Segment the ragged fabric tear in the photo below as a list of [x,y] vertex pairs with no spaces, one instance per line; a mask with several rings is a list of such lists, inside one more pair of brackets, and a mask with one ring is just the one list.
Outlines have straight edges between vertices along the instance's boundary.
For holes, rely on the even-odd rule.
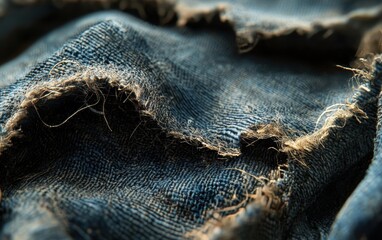
[[[127,100],[136,102],[136,107],[140,113],[153,119],[157,119],[157,115],[150,102],[141,100],[145,90],[134,81],[127,82],[121,79],[122,73],[116,71],[90,67],[74,75],[55,81],[40,84],[35,86],[27,93],[16,114],[10,118],[6,125],[7,134],[1,141],[0,153],[12,147],[12,140],[16,138],[23,138],[22,133],[19,128],[23,121],[27,120],[28,116],[27,112],[34,108],[38,115],[39,106],[43,106],[44,102],[53,99],[57,99],[68,93],[75,91],[82,92],[85,98],[90,94],[94,94],[98,100],[94,103],[88,103],[58,124],[50,124],[39,118],[44,125],[51,128],[60,127],[82,110],[90,109],[101,101],[106,101],[105,96],[102,92],[102,86],[106,84],[118,89],[122,93],[127,94]],[[288,169],[288,165],[280,164],[277,170],[273,171],[266,177],[253,177],[263,183],[252,192],[248,193],[245,202],[251,202],[248,206],[244,205],[238,208],[235,214],[217,218],[206,223],[202,228],[186,233],[187,237],[228,239],[232,239],[237,231],[245,226],[252,226],[259,218],[253,219],[247,216],[248,211],[261,211],[260,218],[272,218],[280,222],[285,216],[285,210],[287,206],[287,199],[284,194],[289,195],[286,189],[280,188],[288,179],[283,178]],[[282,128],[275,124],[256,126],[242,133],[243,142],[249,147],[257,140],[274,139],[279,147],[278,151],[287,153],[289,156],[300,157],[299,153],[314,151],[315,147],[325,141],[330,128],[339,127],[334,125],[338,118],[344,118],[344,125],[347,118],[355,118],[361,123],[361,119],[368,118],[364,112],[353,105],[347,105],[348,111],[340,110],[324,124],[322,128],[311,135],[292,140]],[[220,156],[227,156],[228,152],[221,152],[220,145],[207,145],[201,137],[195,136],[191,138],[176,132],[168,132],[167,135],[176,139],[187,142],[197,147],[201,146],[217,152]],[[106,115],[101,111],[105,118],[105,124],[108,124]],[[248,224],[237,224],[242,221]],[[294,160],[290,157],[289,161]]]
[[[288,136],[287,131],[282,129],[276,124],[272,124],[260,126],[255,126],[242,134],[245,141],[249,146],[259,140],[268,138],[272,139],[276,142],[280,152],[287,154],[287,163],[279,165],[278,169],[271,172],[266,181],[262,181],[262,187],[257,188],[253,194],[248,194],[248,197],[252,200],[250,204],[242,208],[234,214],[207,222],[204,226],[189,233],[192,238],[201,239],[242,239],[250,236],[262,239],[267,239],[266,229],[256,229],[259,225],[263,226],[268,224],[276,224],[277,228],[273,228],[281,240],[283,237],[283,231],[289,227],[284,224],[292,224],[293,220],[296,216],[296,212],[303,212],[301,206],[296,206],[295,195],[299,195],[299,188],[294,185],[300,181],[309,181],[307,178],[299,179],[294,176],[297,171],[307,172],[311,168],[317,168],[313,165],[319,164],[314,162],[317,154],[323,161],[330,161],[330,157],[332,153],[329,149],[325,153],[325,147],[329,148],[328,144],[339,135],[345,134],[345,126],[351,124],[357,124],[367,128],[368,125],[376,123],[375,110],[381,84],[380,66],[382,62],[380,57],[376,57],[373,62],[373,66],[371,66],[373,79],[365,79],[367,86],[363,85],[356,90],[352,103],[338,104],[345,107],[334,111],[334,114],[326,119],[322,127],[314,133],[294,139]],[[321,189],[316,192],[310,194],[314,195],[306,198],[305,206],[309,207],[312,200],[309,199],[320,193]],[[260,217],[250,218],[253,211],[261,212]],[[370,112],[373,116],[369,119],[367,112]],[[265,221],[260,224],[256,221]],[[373,87],[372,91],[367,87]],[[362,140],[358,143],[363,144]],[[288,203],[292,203],[290,207]],[[244,231],[245,235],[241,235]],[[365,120],[372,120],[368,122]]]
[[[295,32],[303,38],[312,38],[317,34],[323,43],[326,38],[332,38],[332,35],[338,35],[342,37],[353,37],[351,47],[357,48],[358,43],[364,32],[371,28],[378,23],[382,16],[382,6],[375,3],[374,6],[368,6],[364,9],[351,11],[353,10],[343,11],[339,5],[338,10],[326,9],[325,3],[321,6],[317,6],[318,12],[311,15],[309,13],[301,14],[297,9],[304,8],[305,2],[284,3],[292,6],[287,7],[282,3],[269,4],[262,1],[258,1],[251,3],[234,4],[228,1],[191,2],[185,1],[178,1],[175,7],[175,10],[178,16],[178,25],[183,26],[189,23],[205,20],[208,24],[216,15],[222,23],[226,23],[234,29],[236,34],[236,41],[239,52],[243,53],[253,50],[259,41],[285,36]],[[274,13],[269,9],[275,9]],[[292,9],[297,10],[294,14]],[[273,14],[267,16],[268,12]]]
[[[83,71],[67,78],[58,81],[43,83],[35,86],[26,93],[25,98],[21,103],[18,110],[7,122],[5,125],[6,136],[1,136],[0,147],[0,154],[8,148],[12,146],[12,138],[21,137],[22,134],[18,128],[22,121],[28,118],[27,113],[30,108],[35,108],[38,114],[37,103],[41,104],[45,101],[52,99],[59,98],[63,95],[75,90],[82,89],[85,95],[94,94],[97,96],[97,102],[79,109],[71,115],[60,124],[52,125],[42,122],[49,127],[58,127],[63,124],[79,112],[92,107],[101,101],[105,101],[105,97],[100,89],[103,84],[107,84],[113,87],[118,88],[120,92],[128,95],[127,100],[137,102],[137,107],[142,115],[149,116],[158,122],[159,126],[166,121],[166,124],[162,126],[165,131],[169,121],[176,127],[178,124],[175,119],[165,119],[156,112],[156,106],[161,104],[162,96],[157,96],[151,88],[150,95],[157,98],[154,100],[142,99],[142,93],[148,91],[135,81],[128,82],[122,80],[122,76],[126,79],[126,75],[113,69],[113,67],[105,68],[90,67]],[[193,145],[215,151],[222,157],[231,157],[240,155],[240,150],[235,148],[226,148],[224,143],[218,141],[212,142],[196,134],[189,136],[172,130],[168,130],[168,135],[189,143]],[[106,125],[107,120],[105,116]]]
[[[232,99],[211,95],[201,91],[204,87],[212,85],[203,85],[209,77],[198,79],[192,75],[189,82],[183,82],[185,88],[179,89],[180,85],[175,85],[187,76],[180,68],[174,67],[160,58],[163,55],[155,40],[141,37],[149,31],[150,37],[155,36],[156,32],[146,30],[142,27],[143,31],[138,34],[134,32],[134,25],[125,28],[117,21],[107,20],[110,22],[102,23],[85,32],[72,46],[80,46],[89,49],[88,56],[97,58],[98,50],[103,57],[104,51],[114,41],[109,41],[108,37],[118,36],[126,42],[140,43],[136,49],[125,49],[129,55],[121,57],[117,55],[117,60],[133,58],[138,67],[144,67],[151,66],[143,72],[153,71],[156,75],[148,75],[152,79],[144,79],[139,81],[134,78],[140,75],[135,72],[130,73],[117,70],[111,65],[101,66],[89,66],[74,62],[80,70],[76,73],[62,76],[61,71],[56,72],[62,62],[48,61],[53,67],[47,75],[47,79],[32,79],[38,83],[31,86],[23,86],[23,81],[16,83],[27,90],[15,111],[10,107],[12,114],[8,119],[5,125],[5,135],[1,137],[0,146],[0,157],[6,152],[18,147],[12,144],[32,136],[23,136],[22,127],[28,120],[28,112],[37,113],[39,123],[47,129],[62,128],[83,111],[88,110],[103,117],[105,125],[112,131],[104,108],[107,97],[105,85],[117,89],[116,95],[120,94],[125,95],[127,101],[134,103],[135,110],[141,115],[147,117],[158,125],[168,138],[163,146],[164,152],[157,156],[165,156],[165,160],[156,166],[154,172],[160,175],[147,186],[154,186],[154,194],[164,197],[152,201],[160,201],[163,205],[178,209],[187,221],[192,219],[184,225],[188,232],[176,232],[177,236],[184,233],[185,237],[224,239],[256,237],[259,233],[265,238],[272,236],[279,238],[284,237],[294,220],[314,203],[327,184],[363,159],[368,155],[375,134],[376,112],[376,103],[380,93],[381,61],[380,57],[373,58],[373,65],[369,66],[370,72],[359,71],[362,84],[355,90],[353,98],[346,102],[337,103],[326,108],[315,122],[306,123],[308,129],[316,125],[315,131],[304,130],[296,134],[294,129],[287,128],[283,122],[265,120],[255,114],[250,115],[261,119],[243,130],[240,136],[240,147],[235,144],[230,145],[219,139],[212,137],[208,139],[188,124],[181,124],[173,118],[170,111],[158,111],[159,107],[167,108],[169,102],[176,93],[180,93],[172,107],[177,109],[182,102],[187,114],[195,114],[189,111],[190,106],[182,93],[192,93],[190,98],[195,102],[197,92],[193,90],[198,87],[201,92],[199,97],[201,103],[206,103],[195,113],[197,119],[205,106],[208,110],[215,106],[219,111],[213,112],[212,117],[214,121],[218,119],[216,115],[227,109],[232,112],[238,110],[226,104],[229,99],[238,103],[251,102],[247,100],[256,93],[256,100],[251,100],[258,109],[272,95],[272,103],[281,102],[279,109],[284,110],[287,105],[286,115],[291,114],[298,116],[298,112],[290,113],[289,109],[307,109],[305,113],[312,111],[320,106],[325,106],[326,102],[315,105],[314,99],[325,100],[312,94],[310,98],[304,95],[315,91],[307,82],[315,74],[307,75],[305,85],[298,85],[298,74],[288,79],[279,77],[286,75],[285,71],[275,75],[270,79],[261,79],[257,82],[249,76],[254,73],[246,69],[234,76],[240,76],[236,82],[232,82],[230,77],[225,83],[222,77],[215,86],[218,93],[231,94]],[[261,166],[261,159],[253,160],[254,156],[258,156],[260,152],[250,153],[268,139],[272,144],[266,146],[266,150],[261,152],[266,160],[273,159],[261,167],[257,176],[247,171],[256,168],[252,165],[241,164],[242,168],[217,168],[216,175],[218,186],[229,186],[220,192],[215,191],[214,185],[202,191],[204,184],[196,185],[201,181],[215,177],[207,173],[200,177],[192,178],[192,187],[168,193],[162,191],[162,182],[170,181],[170,190],[176,189],[171,184],[182,182],[172,178],[182,176],[188,170],[200,170],[193,165],[188,169],[181,169],[172,176],[163,177],[157,169],[164,165],[168,168],[175,166],[173,162],[176,154],[180,154],[177,159],[183,160],[190,156],[194,157],[195,162],[204,164],[202,170],[210,170],[209,166],[228,162],[234,164],[243,158],[248,159],[256,166]],[[44,117],[39,115],[39,109],[44,108],[46,101],[61,99],[67,94],[83,103],[82,107],[69,114],[59,122],[50,122]],[[234,201],[227,206],[228,187],[235,186],[235,189],[242,187],[243,183],[241,176],[246,176],[256,182],[245,194],[243,204]],[[96,147],[91,157],[79,160],[75,158],[75,163],[83,161],[92,160],[91,164],[104,164],[110,160],[105,161],[101,156],[115,154],[115,150],[104,153]],[[89,207],[100,206],[107,206],[99,196],[88,199],[75,196],[71,196],[74,203],[81,206],[85,205],[81,201],[87,202]],[[277,87],[285,90],[286,86],[281,85],[285,81],[295,84],[295,88],[290,88],[293,92],[292,99],[277,93]],[[92,33],[100,37],[101,43],[105,39],[106,45],[98,45],[93,50],[84,39],[94,39]],[[186,50],[182,49],[180,56],[172,61],[179,63],[189,62],[190,56]],[[221,180],[219,174],[226,171],[236,173],[232,181],[227,183]],[[153,82],[159,85],[171,82],[161,90],[177,89],[166,96],[156,88],[149,84]],[[77,53],[77,49],[63,48],[58,51],[55,56],[64,57],[59,55],[68,52],[77,56],[83,53],[82,49]],[[219,130],[231,138],[236,139],[231,126],[226,127],[224,122]],[[245,122],[242,114],[250,111],[238,111],[238,118],[229,121],[241,121],[248,126],[250,121]],[[207,210],[203,209],[201,216],[194,205],[201,205],[199,201],[209,205]],[[133,148],[118,156],[123,160],[134,161],[129,155]],[[141,165],[142,159],[151,164],[156,158],[151,156],[137,160],[136,165]],[[189,199],[196,200],[191,209],[187,209],[187,204],[178,204]],[[210,216],[204,212],[211,209],[226,213]],[[109,172],[103,176],[103,167],[99,179],[101,183],[106,176],[114,176],[115,172]],[[64,179],[65,173],[62,180],[66,186],[78,182],[72,179]],[[158,75],[174,76],[174,80],[164,77],[166,81],[160,82]],[[222,65],[214,64],[224,70],[229,65],[223,65],[224,57],[218,59]],[[7,199],[18,194],[9,189],[6,193]],[[245,79],[250,79],[251,86],[243,85],[239,92],[238,84],[247,83]],[[88,184],[74,187],[79,191],[85,190]],[[229,91],[225,92],[217,89],[222,86],[228,86]],[[137,185],[132,186],[139,191],[147,185]],[[179,150],[170,148],[185,142]],[[125,33],[129,37],[135,34],[136,38],[129,39],[123,38]],[[184,144],[188,147],[191,153],[182,155],[186,148]],[[297,95],[302,102],[297,101],[299,105],[293,105]],[[333,147],[336,143],[346,145],[342,148]],[[127,192],[117,191],[117,194],[134,192],[129,188]],[[118,199],[129,199],[129,197],[118,195]],[[244,92],[253,86],[254,92]],[[42,174],[49,174],[51,169],[46,169]],[[109,179],[111,184],[119,182],[114,179]],[[95,102],[86,101],[90,95]],[[207,152],[214,154],[205,156],[200,153]],[[16,175],[13,183],[21,181]],[[199,63],[206,64],[198,58],[195,62]],[[101,105],[101,109],[94,109],[96,105]],[[314,119],[315,113],[306,119]],[[255,92],[262,86],[264,91]],[[152,57],[149,61],[145,61],[148,55]],[[94,208],[98,211],[109,208]],[[249,66],[254,67],[253,58]],[[202,54],[207,49],[203,49],[198,52]],[[173,45],[178,44],[172,37]],[[86,171],[82,172],[79,176],[86,175]],[[179,115],[183,116],[184,112],[178,111]],[[12,225],[12,217],[7,219]],[[4,102],[9,103],[9,99],[5,98]],[[190,69],[199,69],[191,65]],[[130,163],[126,161],[120,167]],[[234,192],[231,198],[236,200]],[[135,128],[128,139],[135,133]],[[209,11],[202,10],[203,15]],[[329,95],[334,92],[323,92]],[[297,118],[295,126],[301,118]],[[10,168],[2,170],[6,173]],[[318,78],[323,81],[328,78]],[[283,68],[279,64],[278,70]],[[173,152],[166,152],[169,148]],[[175,57],[169,54],[168,58]],[[136,209],[129,206],[127,209]],[[261,92],[265,94],[260,98]],[[115,175],[123,176],[124,173]],[[105,57],[105,61],[111,60]],[[264,86],[261,84],[273,84]],[[62,60],[68,62],[73,60]],[[236,187],[238,181],[240,186]],[[272,82],[275,79],[279,81]]]
[[[151,119],[159,123],[157,116],[155,111],[150,111],[150,107],[152,103],[143,100],[146,91],[132,81],[126,82],[128,77],[120,72],[102,68],[91,67],[89,68],[80,68],[83,70],[73,75],[63,77],[54,81],[46,82],[36,85],[27,92],[25,98],[21,103],[17,112],[9,120],[6,125],[6,129],[8,134],[2,141],[0,157],[4,157],[10,150],[19,148],[20,141],[13,145],[14,140],[39,138],[36,136],[24,135],[22,131],[26,124],[38,125],[42,125],[42,129],[59,129],[64,127],[71,122],[80,121],[75,117],[87,109],[94,113],[102,115],[104,119],[104,124],[108,126],[111,132],[115,126],[110,128],[108,121],[111,116],[105,113],[105,102],[109,95],[105,89],[111,87],[117,89],[116,95],[121,96],[122,102],[128,101],[134,103],[136,110],[141,115]],[[48,116],[40,114],[41,109],[48,111],[47,107],[52,107],[51,102],[60,101],[65,101],[65,98],[77,98],[77,102],[84,102],[83,106],[58,122],[50,122]],[[260,187],[256,189],[254,193],[247,196],[242,201],[244,207],[252,199],[256,199],[267,208],[272,209],[276,209],[282,204],[274,194],[270,184],[265,187]],[[51,167],[52,169],[43,169],[29,177],[30,172],[24,172],[20,169],[2,169],[1,184],[8,186],[14,184],[26,177],[30,178],[32,183],[33,177],[48,174],[55,167]],[[196,149],[199,148],[198,152],[202,152],[209,149],[204,148],[200,149],[203,145],[198,138],[192,139],[169,132],[166,132],[167,139],[171,144],[166,146],[166,149],[171,149],[171,145],[176,145],[180,142],[186,141],[192,144],[192,148]],[[26,166],[43,164],[39,162],[28,162],[21,157],[13,160],[3,159],[2,163],[11,166],[27,165]],[[227,168],[222,170],[233,172],[240,177],[241,173],[231,168]],[[66,232],[60,228],[51,233],[66,235]],[[51,228],[57,228],[60,224],[60,220],[54,219],[58,221],[53,223]],[[230,208],[230,212],[237,211],[229,206],[221,209],[226,209]],[[37,115],[38,119],[31,119],[31,115]],[[270,180],[259,178],[263,182],[270,182]],[[28,232],[21,232],[26,236],[30,236]],[[96,105],[103,106],[99,109],[95,109]],[[248,191],[252,192],[253,187],[249,187]],[[24,229],[34,228],[28,225]],[[237,158],[232,164],[240,160]],[[214,162],[219,161],[225,163],[221,160],[214,160]],[[49,214],[49,211],[44,211],[45,214]],[[91,102],[90,96],[94,96]],[[136,132],[134,128],[132,135]],[[165,161],[172,161],[170,158]],[[43,214],[42,218],[47,218]],[[240,189],[234,189],[235,192]],[[185,151],[184,145],[182,150]],[[37,124],[33,122],[37,120]],[[44,134],[44,130],[40,131]],[[19,163],[12,161],[20,161]],[[244,177],[248,177],[243,173]],[[71,131],[76,131],[81,129]]]
[[[183,27],[189,24],[205,23],[209,24],[217,20],[220,24],[230,26],[235,32],[237,48],[240,53],[252,51],[258,43],[278,38],[282,39],[283,47],[279,43],[270,41],[272,49],[289,46],[297,49],[296,42],[313,51],[318,47],[323,51],[329,52],[337,49],[357,49],[364,35],[379,23],[382,18],[382,5],[377,1],[372,1],[361,3],[349,3],[345,1],[338,1],[331,4],[324,2],[314,3],[314,9],[318,10],[311,12],[311,4],[304,1],[278,2],[270,2],[259,0],[252,2],[237,3],[226,0],[193,1],[187,0],[152,0],[138,1],[134,0],[124,1],[115,0],[111,1],[56,1],[36,0],[34,1],[4,1],[4,7],[0,7],[0,17],[2,12],[7,13],[6,4],[15,7],[27,7],[35,5],[52,5],[58,8],[74,5],[85,6],[96,9],[117,9],[136,12],[142,19],[157,19],[159,24],[171,24],[175,21],[178,26]],[[365,48],[364,50],[360,50],[358,55],[369,51]],[[346,41],[337,41],[340,39],[346,39]],[[292,36],[289,40],[288,35]]]

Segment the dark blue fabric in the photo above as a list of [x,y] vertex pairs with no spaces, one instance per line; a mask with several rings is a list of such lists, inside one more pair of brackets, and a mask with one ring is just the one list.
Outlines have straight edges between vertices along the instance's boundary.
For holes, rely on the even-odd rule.
[[[337,66],[329,59],[309,59],[262,51],[245,54],[238,54],[240,23],[256,21],[263,27],[264,21],[253,18],[260,9],[266,15],[279,14],[278,10],[261,6],[269,12],[245,2],[225,14],[237,14],[245,5],[253,16],[239,15],[234,26],[235,35],[228,29],[157,26],[118,11],[99,12],[70,23],[44,37],[18,57],[0,67],[0,186],[1,192],[0,215],[0,234],[2,239],[171,239],[194,238],[223,239],[321,239],[378,238],[381,219],[380,149],[381,137],[381,77],[382,61],[378,55],[371,57],[364,70],[354,70],[357,75]],[[338,14],[346,17],[358,8],[369,11],[375,2],[350,5]],[[316,8],[318,13],[338,10],[344,1],[330,3],[324,1]],[[317,20],[313,11],[298,16],[308,25]],[[316,43],[322,49],[331,50],[321,41],[314,41],[301,48],[309,52]],[[373,19],[354,35],[360,36],[378,21]],[[343,39],[349,38],[349,31],[334,32]],[[250,34],[259,34],[263,30],[248,28]],[[179,22],[185,10],[178,6]],[[296,10],[292,8],[280,15],[285,16]],[[202,5],[179,2],[193,7]],[[208,6],[216,7],[216,2],[210,1]],[[289,40],[285,46],[294,45]]]

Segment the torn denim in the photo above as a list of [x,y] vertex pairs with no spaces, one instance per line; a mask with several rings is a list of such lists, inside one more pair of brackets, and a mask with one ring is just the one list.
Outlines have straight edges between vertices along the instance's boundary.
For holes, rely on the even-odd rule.
[[[74,21],[49,33],[16,58],[0,66],[0,141],[1,237],[5,239],[182,239],[186,238],[229,239],[341,239],[379,238],[382,209],[381,145],[381,82],[382,60],[378,53],[378,46],[368,34],[378,29],[382,11],[378,1],[323,1],[312,6],[304,1],[291,1],[287,4],[274,1],[194,1],[157,1],[158,16],[166,23],[174,16],[178,25],[157,26],[125,13],[114,11],[99,12]],[[364,60],[362,68],[338,67],[328,57],[359,47]],[[229,29],[217,27],[201,28],[189,27],[196,23],[207,25],[215,21],[228,24]],[[313,59],[290,55],[291,50],[313,52]],[[276,49],[270,54],[262,49]],[[280,54],[288,47],[287,54]]]

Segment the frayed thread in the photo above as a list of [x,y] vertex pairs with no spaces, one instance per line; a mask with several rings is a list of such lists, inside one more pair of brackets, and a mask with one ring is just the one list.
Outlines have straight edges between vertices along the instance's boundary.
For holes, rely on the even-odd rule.
[[[243,226],[243,220],[252,222],[260,220],[246,217],[247,213],[249,207],[255,207],[261,209],[258,216],[260,218],[266,216],[272,216],[278,218],[282,217],[285,212],[288,203],[286,199],[282,199],[282,195],[283,191],[280,189],[279,184],[283,179],[285,170],[286,172],[289,165],[283,164],[271,172],[268,177],[262,176],[255,176],[241,169],[229,169],[241,172],[243,175],[248,176],[260,182],[260,186],[256,187],[252,194],[247,192],[245,199],[238,204],[237,205],[216,210],[213,218],[208,221],[200,228],[191,231],[185,234],[185,237],[191,239],[235,239],[234,233],[238,229]],[[221,213],[231,212],[234,211],[234,213],[224,216],[221,215]]]
[[[168,122],[176,128],[182,129],[175,119],[170,118],[166,115],[165,117],[159,116],[158,109],[158,105],[167,106],[162,101],[167,101],[154,89],[147,89],[151,87],[133,80],[135,76],[131,76],[112,67],[107,68],[95,67],[82,67],[81,71],[66,77],[36,85],[27,92],[24,99],[20,104],[17,111],[6,123],[4,128],[7,134],[0,139],[0,156],[3,151],[12,146],[12,140],[16,137],[22,137],[22,132],[20,128],[21,122],[28,118],[28,110],[34,108],[39,116],[37,105],[42,104],[47,101],[59,98],[66,94],[76,91],[81,91],[84,98],[85,105],[76,111],[59,124],[51,124],[47,123],[40,118],[43,124],[47,127],[60,127],[80,112],[87,109],[93,110],[91,108],[99,103],[103,103],[103,109],[107,98],[103,93],[104,84],[108,84],[111,87],[118,89],[118,93],[128,95],[125,101],[129,100],[136,104],[136,107],[141,115],[148,116],[158,123],[159,126],[166,132],[168,136],[181,140],[195,146],[215,151],[221,156],[226,157],[240,156],[240,149],[227,147],[224,143],[218,140],[209,140],[194,131],[189,135],[168,128]],[[95,103],[86,103],[86,97],[93,94],[97,99]],[[103,110],[100,114],[104,116],[105,122],[112,132]]]

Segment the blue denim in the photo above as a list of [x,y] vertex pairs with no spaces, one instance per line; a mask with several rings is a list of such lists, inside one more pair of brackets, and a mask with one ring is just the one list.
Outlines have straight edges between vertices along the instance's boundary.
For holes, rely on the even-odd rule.
[[[192,19],[182,14],[194,8],[206,6],[221,18],[228,17],[235,33],[224,28],[157,26],[118,11],[105,11],[92,14],[53,31],[38,41],[22,54],[0,67],[0,235],[2,239],[177,239],[192,238],[223,239],[342,239],[379,238],[382,208],[381,173],[381,84],[382,58],[377,54],[369,58],[365,68],[356,72],[357,76],[314,53],[317,59],[309,59],[257,50],[269,43],[281,52],[277,38],[286,39],[285,46],[293,46],[293,38],[304,45],[291,48],[314,52],[315,46],[328,57],[333,49],[354,33],[354,39],[346,42],[341,52],[358,45],[364,33],[378,22],[377,1],[353,4],[344,9],[344,1],[325,1],[312,8],[298,1],[290,1],[291,6],[302,6],[288,10],[282,3],[273,9],[263,0],[259,6],[246,0],[222,13],[214,0],[206,3],[184,1],[174,5],[180,25],[207,18],[211,11],[195,11]],[[317,31],[316,39],[307,38],[318,27],[306,28],[323,16],[331,17],[330,10],[337,10],[341,16],[353,23],[363,14],[371,14],[370,21],[360,20],[351,33],[348,21],[341,21]],[[314,9],[296,17],[300,21],[281,24],[299,9]],[[335,32],[329,42],[319,36],[330,30]],[[289,36],[290,31],[304,30],[301,36]],[[272,14],[278,16],[268,30]]]

